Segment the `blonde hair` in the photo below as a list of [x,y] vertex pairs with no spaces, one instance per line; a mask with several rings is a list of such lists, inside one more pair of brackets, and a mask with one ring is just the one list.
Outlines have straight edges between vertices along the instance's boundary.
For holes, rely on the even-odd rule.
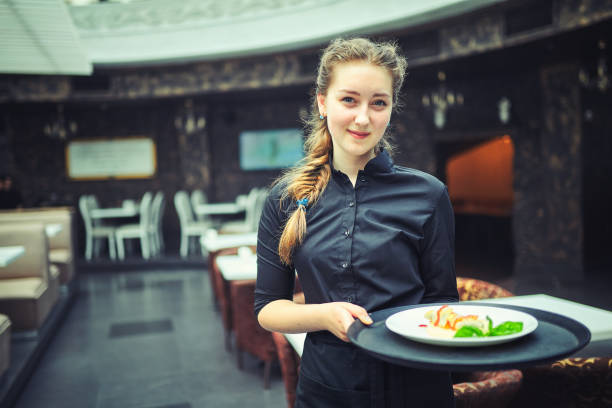
[[[363,61],[388,69],[392,77],[393,107],[397,108],[399,94],[404,78],[407,62],[400,54],[398,46],[394,43],[375,42],[364,38],[354,38],[352,39],[337,39],[331,42],[322,54],[319,64],[314,95],[309,118],[305,120],[309,133],[304,145],[305,157],[299,164],[288,171],[278,180],[284,187],[281,202],[289,198],[294,201],[307,199],[308,206],[313,206],[324,191],[331,176],[329,161],[332,150],[332,140],[327,125],[327,121],[320,119],[316,95],[326,95],[332,79],[333,69],[336,65],[353,61]],[[281,262],[290,265],[294,248],[302,243],[306,233],[306,205],[299,205],[286,221],[279,243],[278,250]],[[378,151],[383,149],[392,150],[386,133],[377,146]]]

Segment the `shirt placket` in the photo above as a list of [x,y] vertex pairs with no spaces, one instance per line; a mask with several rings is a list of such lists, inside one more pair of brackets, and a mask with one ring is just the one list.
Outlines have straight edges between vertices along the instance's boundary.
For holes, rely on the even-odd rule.
[[[352,263],[352,259],[354,236],[354,230],[357,207],[357,189],[359,186],[357,184],[355,189],[347,178],[348,186],[345,190],[345,195],[342,225],[342,233],[344,237],[344,260],[340,266],[342,270],[341,293],[343,298],[346,302],[357,303],[357,283]],[[361,183],[359,177],[357,183]],[[364,180],[362,174],[360,179]]]

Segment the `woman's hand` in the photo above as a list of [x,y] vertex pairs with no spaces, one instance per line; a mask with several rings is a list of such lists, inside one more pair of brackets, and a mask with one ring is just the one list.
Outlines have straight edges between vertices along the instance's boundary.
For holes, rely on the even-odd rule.
[[333,302],[326,304],[326,312],[325,314],[327,318],[326,327],[330,332],[340,339],[346,342],[349,342],[347,335],[348,328],[354,321],[357,317],[364,325],[369,325],[373,322],[366,310],[362,307],[348,302]]

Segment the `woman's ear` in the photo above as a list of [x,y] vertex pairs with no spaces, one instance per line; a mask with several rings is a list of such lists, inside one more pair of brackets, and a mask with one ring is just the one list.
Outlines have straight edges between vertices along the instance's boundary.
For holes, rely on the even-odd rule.
[[324,116],[325,117],[327,115],[325,106],[325,102],[326,98],[325,95],[318,93],[317,96],[317,100],[318,108],[320,115]]

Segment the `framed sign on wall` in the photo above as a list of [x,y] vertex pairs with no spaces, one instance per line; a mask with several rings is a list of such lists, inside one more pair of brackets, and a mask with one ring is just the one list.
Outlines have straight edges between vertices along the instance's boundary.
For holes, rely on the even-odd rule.
[[152,178],[156,172],[156,148],[155,143],[151,138],[143,137],[127,137],[129,138],[111,139],[81,140],[71,141],[66,148],[66,160],[68,177],[75,180],[88,180],[118,178]]
[[304,157],[303,146],[303,133],[300,129],[294,128],[287,129],[279,129],[252,131],[243,131],[240,135],[240,165],[242,170],[263,170],[283,168],[291,166]]

